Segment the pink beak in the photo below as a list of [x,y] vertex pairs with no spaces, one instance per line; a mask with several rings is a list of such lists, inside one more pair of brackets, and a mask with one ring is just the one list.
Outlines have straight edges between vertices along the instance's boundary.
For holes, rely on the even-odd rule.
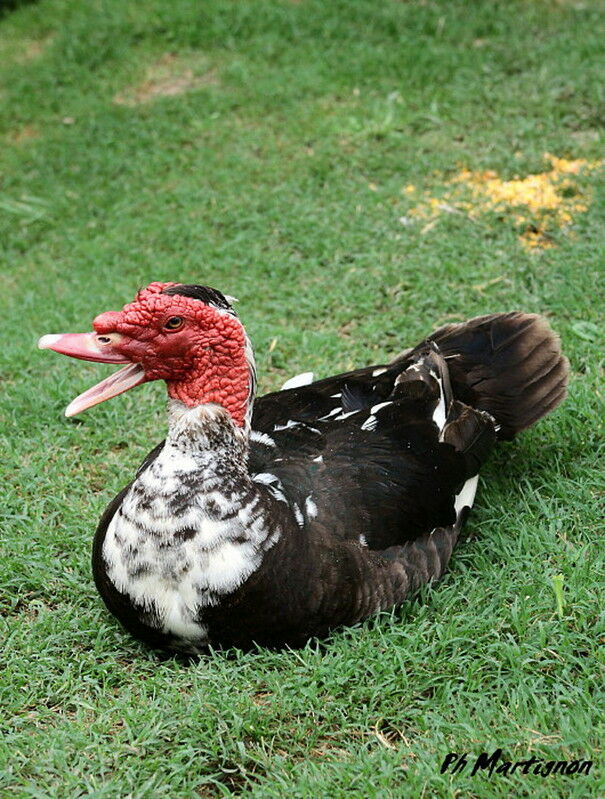
[[50,334],[41,337],[38,343],[39,349],[47,349],[82,360],[105,363],[129,364],[125,367],[89,389],[74,399],[65,410],[65,415],[70,417],[104,401],[120,394],[146,381],[145,371],[140,364],[133,363],[113,350],[111,345],[121,338],[118,333],[105,336],[92,332],[80,334]]

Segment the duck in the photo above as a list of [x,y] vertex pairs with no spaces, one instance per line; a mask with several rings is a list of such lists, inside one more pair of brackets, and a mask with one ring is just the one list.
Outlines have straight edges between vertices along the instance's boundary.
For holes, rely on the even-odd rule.
[[122,365],[121,369],[75,398],[64,411],[68,418],[148,381],[164,380],[168,395],[167,437],[149,453],[131,481],[110,501],[97,526],[92,549],[92,570],[97,589],[108,609],[131,635],[155,649],[197,656],[212,647],[299,646],[401,604],[424,584],[442,578],[475,497],[479,472],[497,442],[510,440],[554,410],[565,397],[569,368],[558,337],[543,316],[519,311],[494,313],[442,326],[389,361],[315,380],[312,372],[295,376],[279,390],[256,398],[256,370],[252,345],[230,297],[206,285],[153,281],[120,311],[105,311],[94,319],[92,332],[44,335],[38,347],[83,360]]

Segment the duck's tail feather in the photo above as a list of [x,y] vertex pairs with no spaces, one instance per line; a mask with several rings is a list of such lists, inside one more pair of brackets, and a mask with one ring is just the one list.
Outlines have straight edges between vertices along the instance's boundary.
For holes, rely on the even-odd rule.
[[[427,339],[435,343],[446,360],[455,398],[472,407],[490,413],[497,422],[499,439],[510,439],[556,408],[565,397],[570,364],[561,351],[559,338],[543,316],[521,312],[510,312],[493,314],[472,319],[465,323],[445,325],[430,335]],[[410,358],[409,351],[398,357]]]

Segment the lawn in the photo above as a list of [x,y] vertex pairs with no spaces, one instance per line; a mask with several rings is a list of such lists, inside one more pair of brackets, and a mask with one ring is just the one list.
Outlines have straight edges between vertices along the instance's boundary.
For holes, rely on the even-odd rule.
[[[605,617],[603,380],[605,343],[605,169],[603,163],[605,88],[605,5],[597,0],[409,0],[230,0],[41,0],[0,9],[0,228],[2,324],[0,610],[0,796],[45,798],[250,797],[581,797],[605,795]],[[307,368],[319,376],[386,359],[442,323],[498,310],[520,309],[547,313],[573,365],[569,396],[562,408],[511,444],[501,445],[482,474],[476,506],[444,580],[411,598],[402,608],[297,651],[214,652],[194,663],[162,658],[133,641],[106,611],[93,586],[89,561],[92,536],[99,514],[166,429],[163,386],[148,384],[69,421],[61,414],[68,401],[114,368],[63,359],[35,348],[44,333],[87,330],[96,313],[120,307],[151,279],[205,283],[233,295],[255,345],[262,393]],[[594,760],[589,776],[439,773],[447,752],[489,753],[500,746],[509,759]],[[563,574],[563,607],[558,609],[553,577]]]

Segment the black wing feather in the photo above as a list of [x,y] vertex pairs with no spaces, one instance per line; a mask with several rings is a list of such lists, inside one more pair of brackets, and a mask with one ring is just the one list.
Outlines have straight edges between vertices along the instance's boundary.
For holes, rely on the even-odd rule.
[[[413,540],[435,528],[455,523],[454,497],[466,479],[476,473],[479,463],[486,457],[494,438],[492,420],[459,403],[451,405],[447,421],[458,446],[439,440],[439,430],[431,417],[441,396],[435,373],[442,377],[447,371],[441,357],[428,346],[421,356],[416,356],[416,369],[405,372],[402,364],[374,377],[376,367],[291,390],[288,399],[291,426],[281,430],[267,430],[276,447],[266,447],[261,458],[256,455],[252,462],[257,470],[276,474],[289,500],[302,510],[308,529],[329,539],[364,541],[370,549],[381,550]],[[259,400],[259,415],[253,418],[262,422],[265,398]],[[309,502],[317,515],[304,513]],[[313,424],[301,420],[315,412]],[[333,414],[338,407],[345,419]],[[446,395],[450,395],[449,384],[445,381]],[[373,414],[376,423],[367,426]],[[278,400],[269,394],[272,403]]]

